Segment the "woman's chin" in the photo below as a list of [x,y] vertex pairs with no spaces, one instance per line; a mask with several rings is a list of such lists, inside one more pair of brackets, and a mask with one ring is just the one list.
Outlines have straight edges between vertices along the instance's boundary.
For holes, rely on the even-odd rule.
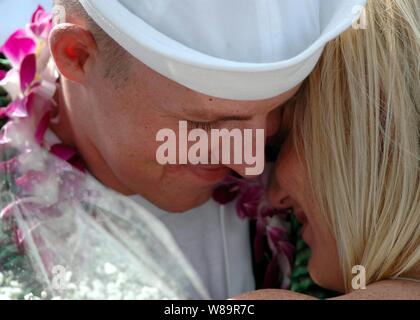
[[317,263],[316,257],[311,257],[308,264],[308,271],[313,281],[319,286],[325,289],[337,292],[341,292],[344,293],[345,291],[343,284],[341,272],[339,275],[336,271],[330,269],[325,263]]
[[319,269],[314,261],[313,257],[311,257],[308,263],[308,271],[313,281],[318,285],[322,287],[323,287],[322,282],[322,273]]

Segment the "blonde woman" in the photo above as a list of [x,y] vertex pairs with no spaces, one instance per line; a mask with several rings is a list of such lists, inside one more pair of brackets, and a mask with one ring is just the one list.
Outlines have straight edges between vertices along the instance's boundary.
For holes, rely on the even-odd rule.
[[[416,0],[372,0],[367,3],[367,30],[350,30],[328,45],[318,66],[303,86],[295,101],[284,110],[283,125],[290,123],[291,130],[278,159],[275,178],[268,194],[274,206],[292,209],[303,225],[303,238],[313,250],[309,266],[311,276],[322,287],[344,293],[343,299],[420,299],[420,130],[420,2]],[[283,291],[263,291],[242,296],[244,298],[308,298]],[[364,279],[366,283],[366,290],[361,289]]]

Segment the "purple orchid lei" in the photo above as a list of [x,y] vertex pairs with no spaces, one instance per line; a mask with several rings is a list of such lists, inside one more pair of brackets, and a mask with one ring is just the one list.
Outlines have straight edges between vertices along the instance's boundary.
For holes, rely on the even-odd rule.
[[[87,171],[75,148],[61,143],[48,146],[44,139],[53,115],[53,111],[55,107],[54,96],[56,92],[59,77],[50,53],[48,45],[48,38],[53,26],[53,17],[39,6],[33,15],[30,23],[25,27],[14,32],[0,49],[0,52],[11,62],[11,69],[6,72],[0,70],[0,87],[4,88],[11,98],[11,102],[5,107],[0,109],[0,119],[5,119],[6,123],[0,132],[0,154],[4,151],[13,138],[10,134],[12,129],[21,128],[30,129],[37,144],[59,158],[83,172]],[[251,182],[231,176],[226,179],[215,191],[213,197],[215,201],[223,205],[235,201],[237,214],[242,219],[248,219],[256,222],[256,236],[254,242],[254,251],[257,264],[265,259],[269,259],[264,281],[264,287],[269,288],[280,287],[286,289],[290,286],[291,267],[294,248],[288,240],[288,230],[287,213],[270,208],[265,197],[265,187],[266,175],[259,180]],[[29,172],[28,174],[16,180],[19,187],[24,188],[29,180],[43,179],[41,174],[36,172]],[[0,160],[0,173],[12,171],[15,165],[16,157],[6,161]],[[15,241],[19,249],[24,250],[22,232],[15,227]],[[7,219],[7,206],[0,214],[0,219]],[[265,248],[268,241],[269,253]]]
[[[230,176],[214,190],[213,199],[220,204],[225,205],[234,201],[237,213],[240,219],[248,219],[256,222],[256,232],[253,244],[256,263],[260,263],[265,259],[269,260],[265,274],[263,288],[277,288],[288,289],[291,283],[290,279],[293,261],[294,247],[288,240],[289,225],[288,220],[289,213],[284,210],[278,210],[271,207],[267,200],[265,191],[268,184],[269,176],[271,172],[270,166],[267,166],[264,175],[257,179],[252,181]],[[265,249],[265,242],[268,242],[269,252]]]
[[[50,177],[41,170],[29,170],[25,172],[19,172],[19,167],[26,156],[30,157],[33,143],[49,152],[78,170],[78,172],[85,172],[85,167],[75,148],[61,143],[49,144],[45,138],[50,122],[55,121],[52,117],[55,106],[54,97],[57,89],[58,79],[58,74],[51,56],[48,44],[48,38],[53,26],[53,16],[39,6],[33,15],[30,23],[24,28],[19,29],[12,34],[0,48],[0,51],[10,63],[10,71],[0,71],[0,85],[8,94],[11,102],[6,106],[0,109],[0,118],[5,124],[0,131],[0,175],[13,175],[15,186],[23,195],[27,192],[32,192],[36,185],[44,182]],[[32,137],[34,141],[29,142],[23,154],[15,154],[13,145],[16,139],[23,139],[16,136],[16,132],[23,132],[25,137]],[[13,239],[19,252],[23,255],[25,250],[23,231],[12,221]],[[0,220],[9,222],[14,209],[22,203],[22,199],[14,201],[11,199],[10,203],[0,210]],[[42,252],[41,256],[47,266],[50,260],[47,252]],[[67,186],[60,189],[60,197],[66,197],[67,188],[75,186]],[[39,247],[43,247],[42,239],[33,234]],[[75,180],[74,185],[81,182]]]
[[[48,43],[48,37],[53,27],[53,16],[39,6],[33,15],[30,23],[24,28],[19,29],[12,34],[0,48],[0,52],[4,54],[11,64],[11,68],[8,72],[0,71],[0,87],[4,88],[11,98],[11,103],[4,108],[0,108],[0,119],[6,119],[7,123],[0,132],[0,152],[12,140],[8,135],[12,127],[22,125],[23,121],[33,131],[33,135],[36,141],[40,146],[45,147],[44,137],[50,123],[55,105],[54,98],[57,87],[58,73],[50,54]],[[49,147],[49,151],[54,155],[68,162],[83,171],[84,167],[77,154],[77,150],[64,144],[56,144]],[[0,163],[0,169],[4,171],[13,165],[12,161]]]

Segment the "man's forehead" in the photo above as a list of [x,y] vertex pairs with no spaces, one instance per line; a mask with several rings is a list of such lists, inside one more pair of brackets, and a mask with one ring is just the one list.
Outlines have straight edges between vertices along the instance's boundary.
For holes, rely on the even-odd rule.
[[280,106],[284,100],[281,96],[276,99],[257,101],[231,101],[214,98],[209,98],[196,103],[197,104],[192,103],[180,107],[177,112],[182,113],[184,115],[189,116],[193,119],[204,119],[210,121],[248,121],[257,115],[266,113]]
[[191,99],[190,102],[182,105],[172,105],[173,111],[181,115],[190,117],[192,119],[211,121],[248,121],[257,115],[266,114],[280,107],[297,93],[301,85],[300,84],[289,91],[270,99],[254,101],[240,101],[228,100],[201,95],[199,95],[199,99]]

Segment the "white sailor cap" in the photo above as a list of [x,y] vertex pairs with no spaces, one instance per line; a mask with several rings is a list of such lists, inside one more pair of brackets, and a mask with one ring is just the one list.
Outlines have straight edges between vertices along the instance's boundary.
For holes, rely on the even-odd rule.
[[351,26],[359,17],[366,0],[105,0],[79,0],[92,19],[110,36],[127,51],[147,66],[166,77],[197,92],[220,98],[236,100],[260,100],[275,97],[293,88],[305,79],[315,67],[327,42],[335,38]]

